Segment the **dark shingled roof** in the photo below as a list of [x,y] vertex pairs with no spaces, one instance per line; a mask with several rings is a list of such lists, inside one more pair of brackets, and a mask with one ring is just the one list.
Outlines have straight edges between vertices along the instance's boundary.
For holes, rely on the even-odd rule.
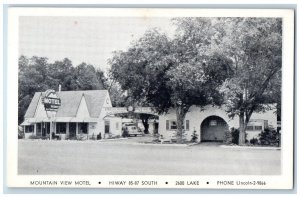
[[[56,117],[75,117],[80,104],[81,99],[84,95],[91,118],[92,117],[99,117],[101,110],[108,92],[107,90],[90,90],[86,91],[62,91],[58,93],[59,98],[60,96],[61,101],[61,105],[58,110],[56,114]],[[29,106],[25,115],[25,118],[35,117],[34,116],[39,99],[42,94],[41,92],[36,92]]]

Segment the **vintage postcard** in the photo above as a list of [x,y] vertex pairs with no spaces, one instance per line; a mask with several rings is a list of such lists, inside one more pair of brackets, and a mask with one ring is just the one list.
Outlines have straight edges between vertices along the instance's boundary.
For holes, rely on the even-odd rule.
[[220,9],[88,8],[24,8],[10,7],[8,11],[7,120],[7,153],[7,187],[50,188],[155,188],[190,189],[293,189],[293,163],[294,136],[293,123],[294,29],[294,11],[290,9]]

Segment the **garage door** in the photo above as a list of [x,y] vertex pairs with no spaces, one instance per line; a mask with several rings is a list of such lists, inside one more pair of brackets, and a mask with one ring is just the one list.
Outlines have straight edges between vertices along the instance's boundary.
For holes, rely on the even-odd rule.
[[224,140],[225,136],[225,131],[228,130],[228,126],[226,122],[221,117],[215,116],[211,116],[209,117],[208,117],[202,122],[201,127],[201,141],[212,141],[219,142]]

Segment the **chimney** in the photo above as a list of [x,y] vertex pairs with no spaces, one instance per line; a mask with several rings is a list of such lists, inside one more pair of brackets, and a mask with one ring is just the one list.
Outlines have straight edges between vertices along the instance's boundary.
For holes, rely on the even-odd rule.
[[61,92],[61,84],[59,84],[58,91],[59,92]]

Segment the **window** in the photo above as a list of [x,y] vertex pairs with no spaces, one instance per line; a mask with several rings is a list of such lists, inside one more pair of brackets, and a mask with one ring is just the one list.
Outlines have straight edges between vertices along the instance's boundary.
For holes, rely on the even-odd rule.
[[119,128],[119,122],[116,122],[116,130],[120,129]]
[[87,134],[88,130],[88,123],[78,123],[78,129],[80,134]]
[[170,121],[170,129],[173,130],[177,129],[177,125],[176,121]]
[[247,125],[246,130],[251,131],[253,131],[253,126],[248,126]]
[[66,134],[66,123],[62,123],[64,122],[60,123],[57,123],[56,126],[56,134]]
[[42,124],[40,123],[36,123],[36,134],[37,136],[41,136],[42,134]]
[[268,126],[268,120],[264,120],[264,128],[267,128]]
[[217,126],[217,120],[212,120],[209,122],[209,126]]
[[25,126],[25,133],[33,133],[34,131],[34,125],[28,125],[30,126]]
[[189,120],[186,120],[186,128],[185,126],[187,132],[188,130],[189,132]]
[[[177,121],[175,120],[166,120],[166,130],[176,130],[177,128]],[[190,127],[189,120],[187,120],[185,121],[185,125],[184,127],[184,123],[182,127],[182,128],[187,130],[188,131]]]
[[169,127],[169,120],[166,120],[166,130],[167,130],[171,129]]
[[257,130],[261,131],[262,130],[262,126],[255,126],[255,130]]
[[169,130],[176,130],[177,128],[177,122],[174,120],[166,120],[166,129]]

